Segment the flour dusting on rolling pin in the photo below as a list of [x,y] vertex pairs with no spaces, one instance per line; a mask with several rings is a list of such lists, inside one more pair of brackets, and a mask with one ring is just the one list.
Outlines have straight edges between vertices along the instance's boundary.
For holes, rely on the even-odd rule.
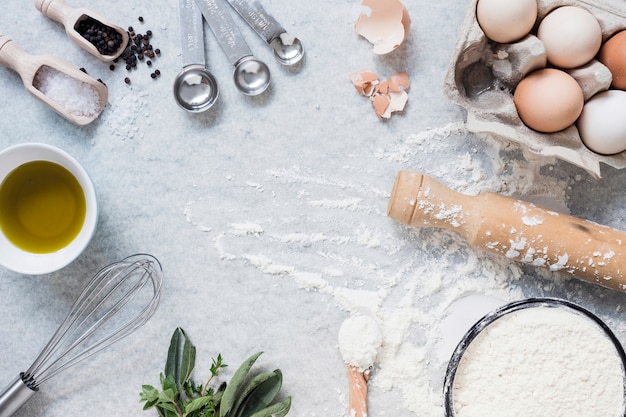
[[558,213],[512,198],[489,192],[485,192],[475,196],[466,195],[453,191],[430,177],[414,171],[404,170],[397,174],[388,207],[388,215],[398,222],[415,227],[438,227],[456,231],[472,245],[493,253],[502,255],[519,262],[548,268],[552,271],[565,271],[578,278],[616,290],[626,291],[626,232],[614,229],[568,215]]

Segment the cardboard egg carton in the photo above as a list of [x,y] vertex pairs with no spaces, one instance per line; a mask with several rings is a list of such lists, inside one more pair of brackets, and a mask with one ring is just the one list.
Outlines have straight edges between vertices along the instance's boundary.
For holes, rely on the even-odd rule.
[[[575,125],[556,133],[540,133],[525,126],[519,117],[513,101],[513,92],[517,84],[526,74],[547,65],[545,50],[542,42],[535,36],[536,26],[528,36],[517,42],[509,44],[499,44],[488,39],[478,24],[475,11],[478,0],[471,0],[444,83],[444,92],[451,101],[467,110],[467,129],[476,134],[510,140],[526,146],[531,152],[550,157],[555,157],[583,168],[596,178],[601,178],[601,163],[619,169],[626,168],[626,151],[612,156],[596,154],[585,147]],[[538,0],[538,17],[536,25],[551,11],[560,6],[571,5],[586,9],[598,19],[603,33],[603,42],[618,31],[626,28],[626,4],[614,0],[605,2],[588,0]],[[609,88],[612,78],[608,68],[595,60],[583,67],[567,70],[581,85],[586,100],[598,92]]]

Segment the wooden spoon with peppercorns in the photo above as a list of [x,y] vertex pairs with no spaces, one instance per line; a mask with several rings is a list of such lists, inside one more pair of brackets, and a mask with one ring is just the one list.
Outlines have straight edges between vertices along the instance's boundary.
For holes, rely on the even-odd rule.
[[74,8],[70,6],[63,0],[35,0],[35,6],[41,13],[63,25],[68,36],[81,47],[101,60],[107,62],[112,61],[120,56],[128,45],[129,39],[128,31],[110,22],[105,18],[85,8]]

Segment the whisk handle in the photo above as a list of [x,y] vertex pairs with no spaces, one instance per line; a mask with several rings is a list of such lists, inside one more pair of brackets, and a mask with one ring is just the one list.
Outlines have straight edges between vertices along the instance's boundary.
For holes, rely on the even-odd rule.
[[32,395],[36,392],[25,384],[19,375],[0,395],[0,417],[10,417],[25,403],[30,399]]

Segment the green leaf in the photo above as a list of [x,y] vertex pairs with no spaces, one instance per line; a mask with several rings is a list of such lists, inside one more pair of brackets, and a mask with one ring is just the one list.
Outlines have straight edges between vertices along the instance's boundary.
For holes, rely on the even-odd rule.
[[176,401],[176,392],[171,389],[167,389],[159,393],[159,400],[162,402],[168,402],[175,403]]
[[262,352],[258,352],[253,355],[243,362],[237,370],[226,387],[220,405],[220,417],[225,417],[231,410],[236,400],[238,391],[245,382],[247,376],[250,370]]
[[253,378],[245,387],[240,395],[238,395],[238,399],[233,407],[234,415],[238,417],[247,417],[262,409],[270,405],[280,390],[282,383],[282,373],[278,368],[277,370],[260,374]]
[[164,372],[166,376],[172,375],[177,386],[178,392],[182,392],[182,386],[189,378],[195,365],[196,349],[182,328],[177,328],[174,332],[171,338],[167,359]]
[[274,404],[251,415],[250,417],[283,417],[288,414],[291,404],[291,397],[287,397],[286,399],[278,403]]
[[142,391],[140,394],[140,400],[143,401],[147,401],[151,402],[157,400],[159,391],[157,389],[150,385],[142,385]]
[[174,379],[174,375],[168,375],[167,377],[161,378],[162,389],[165,391],[166,390],[170,390],[174,392],[174,396],[178,394],[178,388]]
[[177,413],[178,411],[175,404],[168,402],[161,402],[163,403],[159,403],[158,407],[163,408],[161,409],[167,410],[172,412]]
[[185,405],[185,414],[188,414],[192,412],[200,409],[211,403],[213,398],[210,396],[205,396],[203,397],[199,397],[192,400]]

